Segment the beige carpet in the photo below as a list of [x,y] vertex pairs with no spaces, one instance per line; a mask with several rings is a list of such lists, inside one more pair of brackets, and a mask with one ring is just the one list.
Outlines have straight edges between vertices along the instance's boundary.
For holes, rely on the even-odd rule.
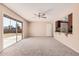
[[27,38],[23,40],[22,40],[19,42],[3,50],[0,54],[0,55],[5,56],[75,56],[79,55],[79,54],[67,47],[56,40],[54,38],[50,37],[29,37],[31,38]]

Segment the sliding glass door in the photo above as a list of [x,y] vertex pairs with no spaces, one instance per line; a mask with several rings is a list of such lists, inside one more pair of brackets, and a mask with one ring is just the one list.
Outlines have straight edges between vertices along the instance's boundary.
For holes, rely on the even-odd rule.
[[3,26],[4,30],[3,43],[3,45],[4,43],[3,48],[5,48],[11,45],[16,42],[16,21],[13,20],[9,18],[5,17],[3,17]]
[[10,24],[11,28],[11,35],[10,33],[11,37],[11,40],[15,42],[16,42],[16,21],[15,20],[11,20],[11,26]]
[[22,23],[21,22],[17,22],[17,41],[21,40],[22,38]]
[[3,34],[4,32],[3,37],[3,48],[5,48],[13,44],[22,39],[22,23],[11,18],[7,17],[4,16],[3,19]]

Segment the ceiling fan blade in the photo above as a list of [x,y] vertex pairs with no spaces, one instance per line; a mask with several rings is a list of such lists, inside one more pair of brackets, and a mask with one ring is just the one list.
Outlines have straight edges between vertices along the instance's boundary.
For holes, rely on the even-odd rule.
[[40,16],[45,16],[47,14],[44,13]]
[[44,18],[48,18],[46,17],[41,17]]
[[33,14],[36,16],[41,17],[41,13],[40,12],[37,14]]

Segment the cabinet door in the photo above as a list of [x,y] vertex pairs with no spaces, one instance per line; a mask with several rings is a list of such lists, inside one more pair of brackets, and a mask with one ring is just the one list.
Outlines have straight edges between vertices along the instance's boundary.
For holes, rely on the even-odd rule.
[[72,22],[72,15],[73,17],[72,13],[68,15],[68,32],[71,33],[72,33],[72,27],[73,29]]

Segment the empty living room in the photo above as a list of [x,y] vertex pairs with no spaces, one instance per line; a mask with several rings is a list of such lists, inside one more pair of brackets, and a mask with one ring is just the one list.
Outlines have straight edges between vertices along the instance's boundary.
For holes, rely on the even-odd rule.
[[79,26],[79,3],[0,3],[0,56],[79,56],[79,28],[78,30]]

